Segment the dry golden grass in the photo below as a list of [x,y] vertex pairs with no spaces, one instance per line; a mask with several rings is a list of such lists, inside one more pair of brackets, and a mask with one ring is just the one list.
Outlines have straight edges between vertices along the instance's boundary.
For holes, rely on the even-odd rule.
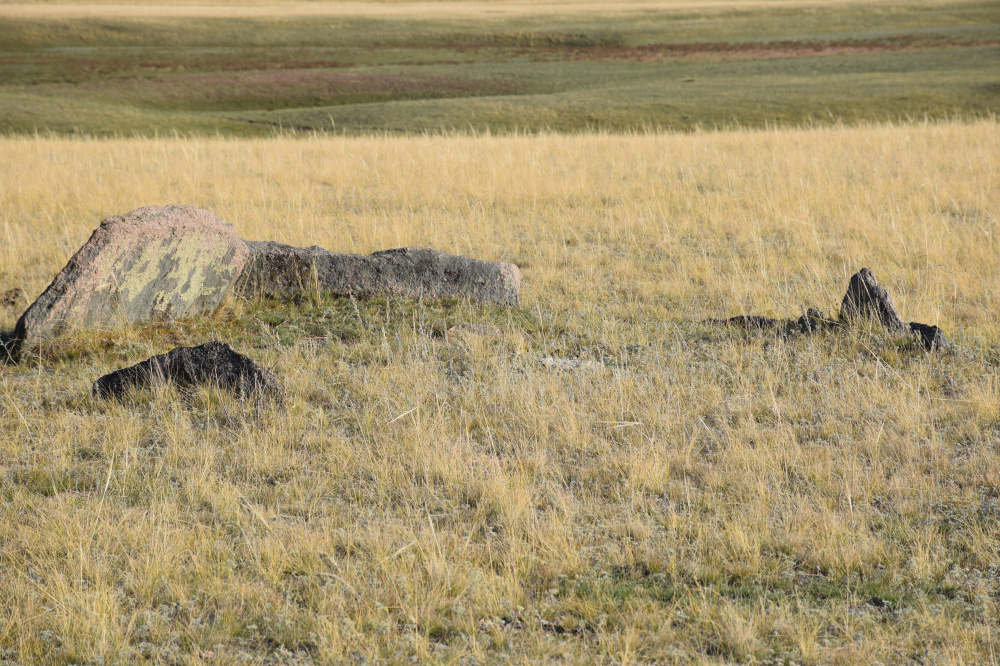
[[[182,323],[167,333],[141,329],[72,340],[0,373],[0,661],[220,663],[362,660],[642,662],[995,663],[1000,647],[1000,377],[1000,330],[997,325],[1000,139],[996,122],[690,135],[310,139],[0,140],[0,290],[21,285],[33,299],[103,217],[154,203],[195,203],[236,224],[243,236],[359,252],[411,244],[519,263],[524,276],[523,307],[509,314],[465,304],[353,304],[341,300],[279,307],[281,322],[270,322],[265,306],[233,303],[208,323]],[[105,371],[167,349],[169,334],[194,344],[216,334],[276,370],[288,387],[289,405],[253,413],[215,391],[159,391],[119,406],[91,399],[87,384]],[[930,356],[870,330],[781,341],[707,327],[700,319],[744,313],[793,314],[812,304],[835,312],[851,272],[869,265],[894,296],[904,318],[942,325],[957,344],[955,351]],[[502,339],[447,343],[430,332],[477,318],[506,328]],[[594,360],[576,371],[542,367],[541,356]],[[6,312],[0,328],[9,329],[18,313]]]

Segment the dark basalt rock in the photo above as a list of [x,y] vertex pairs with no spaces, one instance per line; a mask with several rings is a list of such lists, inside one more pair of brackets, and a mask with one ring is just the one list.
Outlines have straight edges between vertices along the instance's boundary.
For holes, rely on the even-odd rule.
[[832,329],[838,326],[838,322],[828,319],[821,310],[809,308],[806,313],[796,319],[777,319],[753,315],[743,315],[725,319],[709,319],[709,323],[735,326],[751,332],[774,332],[785,335],[796,334],[809,334]]
[[267,296],[285,298],[321,293],[362,298],[397,296],[416,298],[462,298],[508,306],[517,305],[520,282],[518,266],[504,262],[484,261],[428,249],[402,248],[362,255],[333,253],[316,246],[299,248],[268,241],[247,242],[252,254],[237,284],[237,292],[245,297]]
[[850,322],[865,318],[870,318],[880,322],[888,331],[900,333],[905,332],[909,329],[898,315],[891,297],[885,289],[877,281],[871,270],[867,268],[863,268],[850,278],[849,285],[841,306],[840,315],[842,321]]
[[793,322],[796,331],[803,334],[814,333],[833,329],[838,327],[838,322],[828,318],[822,311],[816,308],[809,308],[806,313]]
[[113,372],[98,379],[93,385],[93,394],[103,398],[122,399],[130,389],[149,387],[156,384],[171,382],[184,387],[210,383],[231,391],[240,396],[270,397],[281,401],[285,392],[274,375],[247,357],[236,352],[227,344],[214,341],[195,347],[181,347],[162,355],[154,356],[136,365]]
[[742,328],[748,331],[774,331],[785,328],[787,321],[754,315],[741,315],[726,319],[715,319],[709,320],[710,323],[719,324],[726,324]]
[[834,329],[868,319],[876,321],[891,333],[913,336],[926,351],[934,351],[948,348],[950,343],[940,328],[915,322],[906,325],[900,318],[890,295],[877,281],[870,269],[864,268],[850,278],[847,292],[842,302],[839,321],[827,318],[821,310],[811,308],[802,316],[797,319],[782,320],[752,315],[745,315],[724,319],[709,319],[708,323],[737,326],[749,331],[768,331],[784,336],[795,334],[807,334]]
[[909,327],[910,332],[920,343],[926,351],[932,351],[950,348],[950,343],[939,326],[921,324],[916,322],[910,322]]

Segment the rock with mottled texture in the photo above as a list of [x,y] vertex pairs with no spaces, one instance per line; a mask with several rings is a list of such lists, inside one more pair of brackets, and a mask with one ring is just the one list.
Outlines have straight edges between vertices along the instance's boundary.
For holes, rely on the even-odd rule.
[[902,321],[897,312],[891,297],[883,286],[879,284],[871,270],[867,268],[863,268],[850,278],[848,289],[842,302],[840,316],[843,321],[854,321],[867,318],[872,319],[880,323],[889,331],[895,333],[903,333],[908,331],[909,327]]
[[285,393],[274,374],[257,364],[249,358],[236,352],[227,344],[214,341],[195,347],[179,347],[165,354],[154,356],[136,365],[113,372],[98,379],[93,386],[93,393],[99,397],[121,399],[131,390],[169,382],[182,387],[189,387],[201,384],[212,384],[235,393],[242,397],[269,397],[281,401]]
[[741,328],[750,331],[757,331],[766,332],[783,330],[787,325],[788,321],[755,315],[740,315],[726,319],[709,319],[706,323],[721,325],[729,325]]
[[193,206],[164,206],[143,208],[106,219],[17,322],[14,337],[18,347],[38,344],[71,329],[106,329],[142,321],[182,318],[213,311],[219,306],[240,274],[250,255],[247,245],[237,237],[235,228],[209,212]]
[[850,278],[848,289],[842,302],[839,322],[828,318],[821,311],[813,308],[797,319],[782,320],[752,315],[745,315],[724,319],[709,319],[706,323],[736,326],[749,331],[774,332],[780,335],[805,334],[838,329],[865,320],[875,321],[893,334],[912,336],[926,351],[934,351],[950,348],[950,343],[940,328],[915,322],[905,324],[898,315],[891,297],[885,288],[878,283],[870,269],[864,267]]
[[297,248],[273,242],[248,242],[252,254],[240,279],[238,289],[241,294],[248,297],[268,296],[282,298],[321,293],[362,298],[396,296],[416,298],[444,298],[455,297],[510,306],[518,304],[520,277],[518,267],[510,263],[485,261],[453,255],[430,249],[401,248],[362,255],[332,253],[319,247]]

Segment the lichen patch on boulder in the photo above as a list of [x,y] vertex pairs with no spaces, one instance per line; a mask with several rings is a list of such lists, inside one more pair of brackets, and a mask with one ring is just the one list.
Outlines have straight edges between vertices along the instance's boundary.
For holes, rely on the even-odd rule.
[[18,321],[14,335],[17,346],[40,344],[65,331],[80,328],[110,328],[143,321],[182,318],[212,311],[220,305],[241,273],[250,255],[247,245],[237,236],[235,228],[209,212],[194,206],[164,206],[143,208],[104,220],[88,241],[70,260],[45,291],[25,312]]

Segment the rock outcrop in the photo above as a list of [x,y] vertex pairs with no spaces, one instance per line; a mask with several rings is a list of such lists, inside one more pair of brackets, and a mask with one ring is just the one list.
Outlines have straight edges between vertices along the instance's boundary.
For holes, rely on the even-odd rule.
[[115,371],[100,378],[93,384],[93,391],[96,396],[104,398],[123,399],[129,390],[148,387],[169,382],[182,387],[189,387],[201,384],[213,384],[243,397],[273,398],[279,401],[283,400],[284,391],[273,373],[263,368],[247,357],[236,352],[227,344],[214,341],[195,347],[181,347],[162,355],[157,355],[130,367]]
[[[388,296],[419,298],[463,298],[508,306],[517,305],[521,274],[514,264],[478,260],[427,249],[404,248],[361,255],[331,253],[318,247],[297,248],[273,242],[246,242],[237,237],[235,228],[207,211],[193,206],[167,206],[143,208],[104,220],[43,293],[21,316],[10,340],[4,342],[4,351],[15,358],[23,347],[40,344],[66,331],[77,329],[107,329],[143,321],[185,318],[214,311],[233,290],[245,297],[270,296],[284,299],[319,293],[366,298]],[[3,304],[15,300],[16,293],[4,294]]]
[[950,344],[940,328],[915,322],[905,323],[900,318],[890,295],[878,282],[870,269],[864,267],[850,278],[847,291],[842,301],[839,321],[828,319],[821,311],[811,308],[798,319],[776,319],[754,315],[743,315],[725,319],[709,319],[706,323],[732,325],[749,331],[772,332],[784,336],[799,334],[808,334],[850,326],[865,320],[872,320],[891,333],[911,337],[927,351],[932,351],[947,348]]
[[316,246],[301,248],[266,242],[247,242],[252,254],[238,283],[238,293],[246,297],[268,296],[286,298],[319,293],[365,298],[389,296],[403,296],[413,298],[445,298],[454,297],[509,306],[517,305],[521,274],[516,266],[510,263],[486,261],[448,254],[430,249],[401,248],[364,255],[332,253]]
[[907,331],[908,327],[899,317],[891,297],[885,288],[879,284],[871,270],[867,268],[863,268],[850,278],[847,291],[842,302],[840,313],[841,321],[850,322],[867,318],[875,320],[889,331],[899,333]]
[[60,272],[46,290],[20,317],[13,335],[16,347],[41,343],[67,330],[83,328],[102,329],[144,321],[181,318],[211,312],[220,305],[242,271],[250,255],[247,245],[237,237],[235,228],[209,212],[193,206],[165,206],[144,208],[106,219]]

